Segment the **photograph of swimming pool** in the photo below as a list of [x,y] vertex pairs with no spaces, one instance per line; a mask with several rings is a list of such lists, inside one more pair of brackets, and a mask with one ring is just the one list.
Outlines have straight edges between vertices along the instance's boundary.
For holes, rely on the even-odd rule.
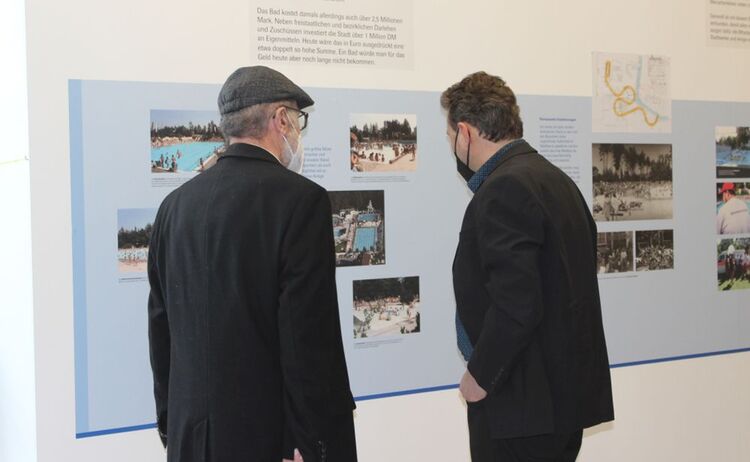
[[750,177],[750,127],[716,127],[715,132],[716,162],[716,173],[718,178],[745,178]]
[[151,110],[151,126],[150,133],[151,147],[150,162],[151,172],[155,174],[173,173],[199,173],[214,165],[221,151],[224,147],[224,141],[220,131],[218,122],[220,118],[216,111]]
[[417,168],[417,119],[415,114],[350,114],[350,167],[353,172],[414,172]]
[[384,191],[329,191],[332,208],[332,222],[337,266],[357,266],[385,264],[385,235]]

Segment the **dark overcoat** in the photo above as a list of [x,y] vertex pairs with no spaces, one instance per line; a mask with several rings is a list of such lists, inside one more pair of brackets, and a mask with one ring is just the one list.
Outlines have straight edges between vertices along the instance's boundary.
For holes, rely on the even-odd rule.
[[299,448],[306,462],[356,460],[352,411],[354,407],[343,350],[337,298],[330,203],[325,189],[285,168],[266,150],[247,144],[233,144],[214,166],[170,193],[161,205],[154,223],[149,252],[148,274],[151,290],[148,304],[150,353],[159,430],[166,444],[169,462],[209,461],[214,462],[279,462],[283,456],[290,458],[293,447]]
[[568,433],[614,419],[608,357],[604,334],[597,276],[597,230],[587,205],[574,182],[525,142],[520,142],[505,153],[469,203],[463,220],[453,271],[458,316],[464,325],[474,350],[466,367],[488,394],[487,398],[476,405],[487,415],[492,438],[513,438],[555,433]]

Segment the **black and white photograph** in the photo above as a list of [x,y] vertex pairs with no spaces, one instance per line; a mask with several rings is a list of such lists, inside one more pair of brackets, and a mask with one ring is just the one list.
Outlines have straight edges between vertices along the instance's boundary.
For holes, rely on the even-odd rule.
[[417,170],[417,120],[415,114],[350,114],[350,167],[353,172],[367,173],[372,172],[411,172]]
[[411,334],[420,332],[421,326],[419,276],[362,280],[353,280],[353,334],[355,339]]
[[636,271],[652,271],[674,269],[674,255],[673,230],[650,230],[648,231],[636,231]]
[[750,289],[750,238],[728,238],[728,239],[717,239],[717,261],[718,289],[721,291],[739,290]]
[[330,191],[329,196],[332,208],[332,222],[337,266],[360,266],[385,264],[385,226],[384,191]]
[[632,272],[634,269],[633,246],[633,232],[603,232],[597,234],[597,274],[619,273]]
[[673,215],[672,144],[593,144],[592,153],[593,205],[593,214],[596,222],[671,219]]

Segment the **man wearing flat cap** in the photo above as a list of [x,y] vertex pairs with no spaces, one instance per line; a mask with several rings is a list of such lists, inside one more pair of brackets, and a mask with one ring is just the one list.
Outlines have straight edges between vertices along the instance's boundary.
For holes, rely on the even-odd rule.
[[221,117],[221,128],[229,146],[216,165],[169,194],[161,204],[152,230],[148,268],[151,290],[148,304],[150,354],[153,373],[158,431],[167,449],[168,462],[217,461],[248,461],[269,462],[289,459],[317,462],[357,461],[352,412],[354,408],[343,350],[337,300],[330,202],[324,189],[300,175],[302,164],[301,132],[307,124],[307,114],[302,109],[314,103],[308,94],[279,72],[257,65],[236,70],[222,87],[218,101]]

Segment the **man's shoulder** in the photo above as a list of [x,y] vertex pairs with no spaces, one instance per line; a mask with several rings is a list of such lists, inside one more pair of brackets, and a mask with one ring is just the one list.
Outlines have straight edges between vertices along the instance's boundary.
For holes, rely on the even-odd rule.
[[499,187],[503,189],[514,189],[528,187],[538,181],[541,173],[548,170],[547,161],[535,151],[528,152],[516,155],[506,161],[493,170],[488,176],[479,192],[483,189],[488,192]]

